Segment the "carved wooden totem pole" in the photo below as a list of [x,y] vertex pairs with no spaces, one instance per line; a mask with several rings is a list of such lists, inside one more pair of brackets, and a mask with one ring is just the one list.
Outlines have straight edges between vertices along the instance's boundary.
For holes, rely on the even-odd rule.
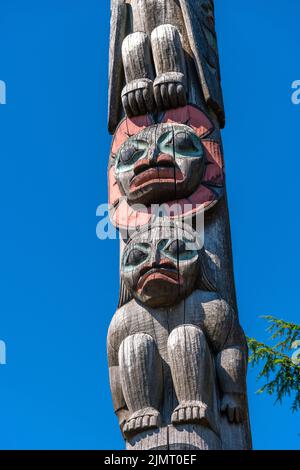
[[[251,441],[246,390],[247,346],[238,318],[233,273],[229,222],[227,209],[222,148],[220,131],[225,122],[214,20],[213,0],[111,0],[110,78],[109,91],[109,131],[114,134],[108,169],[109,195],[112,222],[121,230],[120,303],[110,325],[107,342],[111,388],[115,412],[128,449],[144,450],[175,449],[251,449]],[[199,231],[197,220],[202,214],[205,229]],[[164,210],[155,210],[162,205]]]

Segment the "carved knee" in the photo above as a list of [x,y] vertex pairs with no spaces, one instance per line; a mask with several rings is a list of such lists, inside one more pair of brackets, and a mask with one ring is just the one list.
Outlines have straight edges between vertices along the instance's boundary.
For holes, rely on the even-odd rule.
[[126,337],[120,345],[119,354],[119,364],[129,361],[134,357],[140,357],[141,354],[150,353],[150,355],[154,353],[155,354],[157,353],[157,349],[156,344],[154,340],[150,335],[143,333],[139,333]]
[[150,39],[146,33],[142,32],[136,32],[126,37],[122,45],[122,56],[126,81],[127,83],[122,92],[122,101],[125,112],[129,117],[147,114],[148,112],[152,112],[154,108],[153,89],[154,69],[152,63]]
[[214,366],[206,338],[204,333],[199,327],[192,325],[182,325],[171,332],[168,341],[168,350],[173,381],[179,404],[172,414],[172,424],[193,423],[191,422],[204,423],[217,433],[218,427],[215,418],[214,410],[216,403],[215,395]]
[[151,41],[153,57],[157,76],[154,82],[154,93],[157,105],[159,109],[164,109],[175,108],[186,105],[187,101],[186,94],[186,68],[184,51],[182,45],[181,36],[177,27],[168,24],[159,26],[152,32]]
[[156,72],[157,76],[168,72],[177,72],[185,75],[185,62],[184,53],[182,45],[181,35],[177,27],[169,24],[164,25],[161,25],[154,29],[151,35],[151,43]]
[[197,338],[197,343],[201,344],[201,348],[206,346],[206,338],[202,330],[198,327],[194,325],[181,325],[173,330],[170,335],[168,339],[168,347],[169,353],[176,353],[180,349],[186,349],[187,343],[191,341],[194,343],[194,339]]
[[149,334],[139,333],[127,337],[121,344],[119,351],[119,364],[122,388],[126,404],[129,410],[133,412],[150,407],[157,408],[160,402],[162,383],[162,365],[159,353],[155,341]]

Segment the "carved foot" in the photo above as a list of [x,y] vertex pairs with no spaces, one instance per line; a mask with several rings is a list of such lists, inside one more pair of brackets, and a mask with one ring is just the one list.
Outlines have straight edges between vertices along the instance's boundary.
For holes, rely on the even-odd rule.
[[199,401],[182,401],[173,412],[171,420],[174,425],[185,424],[201,424],[205,426],[210,428],[217,433],[218,433],[214,418],[208,408],[203,402]]
[[150,407],[135,412],[130,416],[124,426],[123,431],[126,437],[130,437],[135,434],[148,430],[158,428],[161,423],[161,418],[160,413],[155,409]]
[[159,110],[166,110],[172,108],[177,109],[175,108],[186,106],[187,102],[186,92],[184,84],[185,80],[183,74],[175,72],[170,72],[161,75],[156,78],[154,82],[154,94],[157,106]]
[[153,82],[149,79],[139,79],[131,82],[123,88],[122,97],[122,101],[125,112],[128,117],[138,116],[153,112],[155,107],[153,92]]
[[221,402],[221,411],[226,414],[228,419],[230,423],[234,423],[239,424],[244,420],[245,412],[243,403],[245,402],[244,396],[239,394],[225,394]]

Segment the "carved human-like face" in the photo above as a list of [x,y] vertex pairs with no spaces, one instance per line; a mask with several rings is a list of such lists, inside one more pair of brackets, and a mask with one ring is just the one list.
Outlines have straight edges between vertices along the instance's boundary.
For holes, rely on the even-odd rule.
[[205,166],[205,153],[200,139],[190,127],[182,124],[158,124],[150,127],[131,137],[120,147],[115,160],[115,177],[121,192],[125,195],[130,203],[149,205],[188,197],[196,190],[201,181]]
[[174,305],[186,297],[193,291],[197,279],[199,275],[201,246],[199,239],[194,231],[180,228],[176,227],[156,227],[135,235],[126,247],[122,259],[121,273],[123,281],[134,297],[143,303],[153,308]]

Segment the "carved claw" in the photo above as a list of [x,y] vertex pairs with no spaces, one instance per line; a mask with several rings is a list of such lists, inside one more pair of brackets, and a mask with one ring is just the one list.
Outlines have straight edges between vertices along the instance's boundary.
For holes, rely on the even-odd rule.
[[123,428],[123,432],[127,438],[133,435],[150,429],[154,429],[159,427],[161,423],[161,417],[159,412],[155,408],[148,408],[142,409],[132,414],[128,419],[126,423]]
[[243,399],[244,401],[243,395],[235,394],[225,394],[221,402],[221,412],[227,415],[227,417],[230,423],[234,423],[239,424],[244,420],[244,412]]
[[175,72],[170,72],[157,77],[154,83],[154,95],[157,107],[160,110],[174,109],[185,106],[187,103],[187,99],[185,85],[185,79],[183,74]]
[[154,109],[153,82],[148,79],[141,79],[139,80],[135,80],[126,85],[122,93],[122,101],[125,113],[129,117],[144,115],[148,113],[152,113]]
[[177,407],[174,411],[171,418],[173,425],[198,423],[211,428],[214,432],[219,433],[213,417],[207,406],[203,402],[199,401],[182,401]]

